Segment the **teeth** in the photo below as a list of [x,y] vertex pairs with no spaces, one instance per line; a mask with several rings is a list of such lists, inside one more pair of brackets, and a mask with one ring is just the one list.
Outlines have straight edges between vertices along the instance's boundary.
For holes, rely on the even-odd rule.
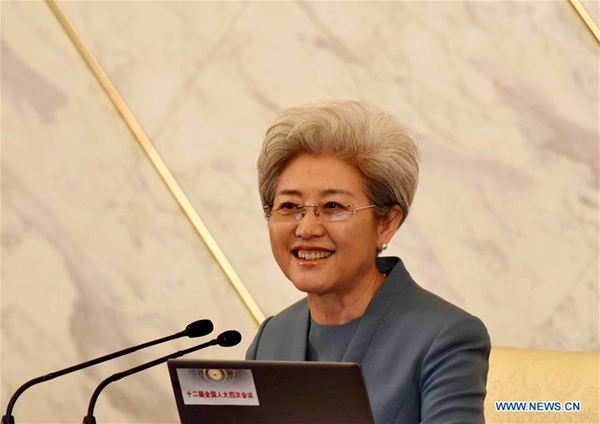
[[300,259],[310,260],[323,259],[328,257],[332,255],[333,253],[334,252],[326,251],[299,251],[298,250],[297,255]]

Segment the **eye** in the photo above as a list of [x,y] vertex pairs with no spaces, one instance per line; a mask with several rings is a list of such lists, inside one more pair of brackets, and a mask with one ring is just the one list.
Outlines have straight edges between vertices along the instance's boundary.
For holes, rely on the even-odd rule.
[[297,205],[294,203],[289,202],[285,202],[280,205],[279,209],[288,210],[293,210],[298,209],[298,205]]
[[280,202],[274,210],[280,213],[295,213],[299,211],[300,209],[299,205],[292,202]]
[[344,210],[343,206],[336,202],[329,201],[331,202],[325,202],[323,205],[323,209],[328,212],[333,212],[341,210]]

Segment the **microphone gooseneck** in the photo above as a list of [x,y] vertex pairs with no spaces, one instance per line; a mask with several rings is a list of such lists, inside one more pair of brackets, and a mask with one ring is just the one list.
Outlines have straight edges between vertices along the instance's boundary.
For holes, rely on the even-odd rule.
[[23,384],[13,395],[8,403],[6,413],[2,418],[1,424],[15,424],[14,418],[11,414],[15,404],[20,395],[26,390],[34,385],[98,364],[139,350],[175,339],[187,336],[191,338],[199,337],[211,333],[213,329],[213,325],[210,320],[204,319],[193,322],[188,325],[184,330],[169,336],[161,338],[110,354],[61,370],[30,380]]
[[229,347],[237,345],[241,341],[242,337],[238,331],[230,330],[220,334],[217,338],[193,347],[179,351],[170,354],[122,372],[116,373],[102,381],[97,387],[93,393],[90,399],[87,416],[83,420],[83,424],[97,424],[93,414],[94,408],[100,393],[109,384],[119,380],[127,376],[137,373],[165,362],[207,347],[217,345],[224,347]]

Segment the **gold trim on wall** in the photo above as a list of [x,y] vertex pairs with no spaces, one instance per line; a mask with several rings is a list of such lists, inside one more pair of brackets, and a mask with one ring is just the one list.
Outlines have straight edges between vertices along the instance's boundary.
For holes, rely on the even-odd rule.
[[177,182],[135,118],[102,68],[56,0],[45,0],[48,5],[103,88],[160,175],[202,239],[258,324],[262,323],[265,317],[246,287],[237,274],[212,235]]
[[588,12],[585,8],[581,3],[580,0],[569,0],[571,4],[600,44],[600,30],[596,24],[593,20]]

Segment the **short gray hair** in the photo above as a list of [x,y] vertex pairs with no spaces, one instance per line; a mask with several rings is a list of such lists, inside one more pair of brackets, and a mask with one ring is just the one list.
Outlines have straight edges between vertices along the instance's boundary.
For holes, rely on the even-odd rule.
[[381,216],[386,216],[390,212],[393,205],[399,205],[403,212],[401,223],[406,219],[415,194],[418,182],[419,151],[413,138],[394,116],[381,111],[373,106],[349,100],[338,100],[313,103],[284,110],[275,120],[267,131],[258,161],[259,192],[263,206],[273,203],[280,174],[291,160],[302,154],[308,154],[314,156],[330,156],[344,160],[358,170],[363,178],[363,188],[372,203],[379,206],[375,211]]

